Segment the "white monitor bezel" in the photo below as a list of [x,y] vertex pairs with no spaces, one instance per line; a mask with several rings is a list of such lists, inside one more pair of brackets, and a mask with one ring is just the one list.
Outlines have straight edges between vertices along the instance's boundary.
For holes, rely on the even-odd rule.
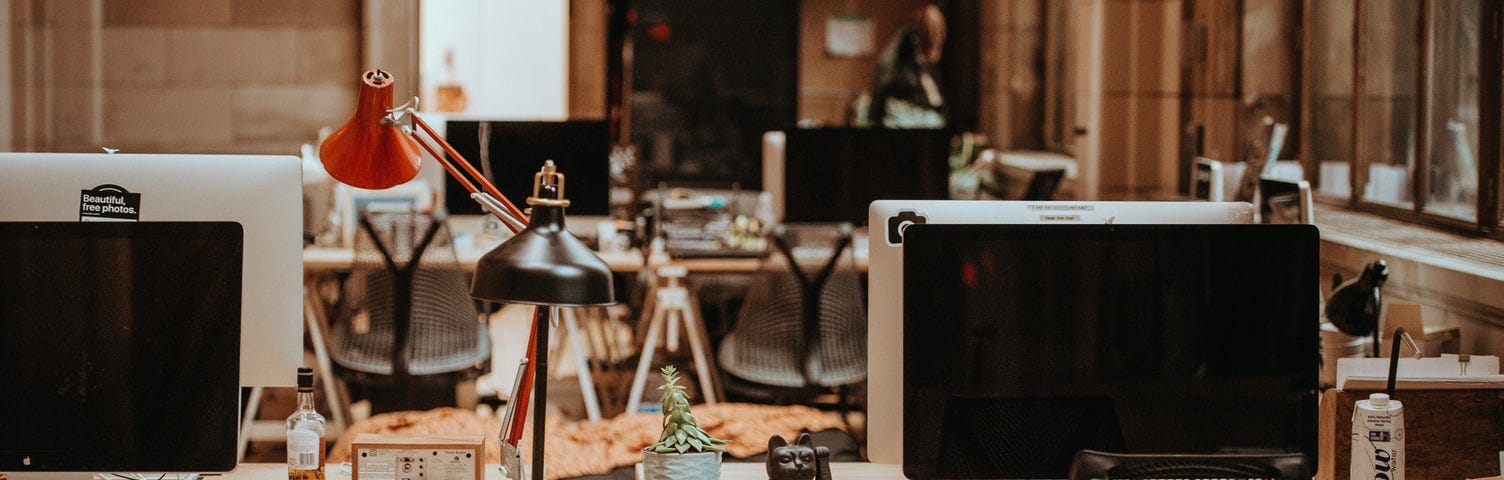
[[903,304],[903,265],[902,244],[889,242],[889,220],[907,210],[925,217],[925,223],[1030,224],[1087,224],[1110,223],[1137,224],[1191,224],[1252,223],[1254,206],[1245,202],[1130,202],[920,200],[878,200],[869,205],[868,229],[869,267],[868,316],[868,387],[867,438],[869,460],[875,463],[903,464]]
[[5,201],[0,203],[0,221],[80,221],[80,192],[105,184],[117,185],[141,196],[140,221],[239,221],[245,233],[240,381],[242,386],[295,387],[296,369],[304,363],[303,351],[302,228],[302,173],[300,160],[294,156],[128,154],[0,153],[0,192],[5,192]]

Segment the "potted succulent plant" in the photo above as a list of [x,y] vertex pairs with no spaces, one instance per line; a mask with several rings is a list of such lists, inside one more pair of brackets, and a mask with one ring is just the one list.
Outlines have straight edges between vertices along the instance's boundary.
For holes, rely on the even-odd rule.
[[729,441],[712,437],[698,426],[690,410],[689,397],[683,386],[678,384],[679,373],[671,364],[660,371],[666,383],[658,388],[664,392],[660,395],[663,417],[663,429],[658,441],[643,449],[643,473],[645,480],[697,480],[718,479],[720,475],[720,457]]

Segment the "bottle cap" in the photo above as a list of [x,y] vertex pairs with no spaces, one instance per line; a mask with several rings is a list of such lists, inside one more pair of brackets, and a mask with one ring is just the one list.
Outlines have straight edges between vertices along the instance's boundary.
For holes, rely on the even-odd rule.
[[1369,398],[1370,403],[1373,407],[1380,408],[1387,407],[1390,399],[1388,395],[1383,393],[1372,393]]
[[298,388],[311,388],[313,385],[313,370],[309,367],[298,367]]

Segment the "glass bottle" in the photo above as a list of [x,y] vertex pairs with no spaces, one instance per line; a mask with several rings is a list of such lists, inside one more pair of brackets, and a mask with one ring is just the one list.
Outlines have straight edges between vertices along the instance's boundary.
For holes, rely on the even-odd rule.
[[289,480],[324,480],[324,437],[326,432],[325,418],[315,410],[313,395],[313,376],[312,369],[308,367],[299,367],[298,372],[297,409],[287,418],[287,444]]

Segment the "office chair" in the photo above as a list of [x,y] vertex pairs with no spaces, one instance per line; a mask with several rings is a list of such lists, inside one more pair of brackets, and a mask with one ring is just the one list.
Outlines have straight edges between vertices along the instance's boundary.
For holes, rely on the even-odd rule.
[[1215,454],[1193,455],[1118,454],[1089,450],[1083,450],[1076,454],[1068,479],[1074,480],[1119,479],[1259,479],[1282,480],[1309,479],[1313,473],[1309,467],[1309,459],[1300,454]]
[[850,247],[852,239],[851,225],[843,224],[837,228],[823,227],[823,231],[809,230],[798,232],[806,236],[823,233],[834,245],[809,242],[803,244],[829,248],[823,258],[809,258],[817,255],[797,255],[789,232],[781,226],[772,235],[777,254],[767,260],[749,286],[745,302],[736,322],[722,341],[718,354],[728,391],[781,403],[807,399],[835,388],[837,395],[837,407],[844,411],[848,406],[849,388],[866,380],[866,319],[859,276],[855,269]]
[[344,293],[328,336],[330,356],[346,379],[371,388],[372,413],[453,405],[454,385],[484,373],[489,367],[491,344],[488,331],[468,293],[468,277],[458,266],[444,219],[429,214],[410,212],[363,212],[359,217],[360,226],[351,277],[344,283]]

